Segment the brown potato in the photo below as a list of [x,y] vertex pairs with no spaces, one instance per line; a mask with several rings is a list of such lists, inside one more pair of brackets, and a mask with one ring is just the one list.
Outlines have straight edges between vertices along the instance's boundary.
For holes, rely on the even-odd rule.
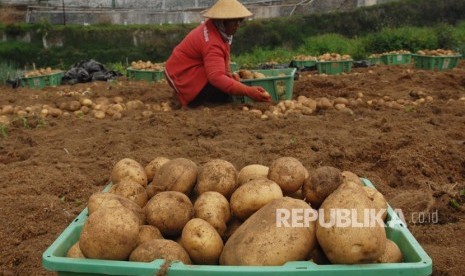
[[100,208],[107,207],[124,207],[134,212],[138,216],[140,224],[141,225],[145,224],[145,220],[146,220],[144,211],[138,204],[131,200],[122,196],[115,194],[103,192],[96,192],[90,196],[87,206],[89,215],[91,214]]
[[277,183],[281,188],[284,194],[290,194],[296,192],[303,184],[305,179],[306,169],[298,159],[291,157],[280,157],[272,162],[271,166],[269,168],[268,178],[273,181]]
[[192,189],[195,184],[197,179],[198,169],[196,164],[192,161],[188,159],[184,158],[176,158],[165,163],[155,172],[152,183],[154,189],[157,193],[163,191],[177,191],[189,195]]
[[120,195],[129,199],[133,201],[141,207],[144,207],[148,200],[148,196],[146,191],[144,187],[138,183],[130,179],[121,179],[118,183],[114,185],[110,188],[109,193]]
[[180,261],[185,264],[190,264],[192,263],[188,254],[184,248],[180,245],[174,241],[170,240],[160,239],[155,239],[143,243],[137,246],[132,252],[129,257],[129,261],[140,262],[150,262],[156,259],[163,259],[167,261]]
[[237,187],[237,171],[234,166],[234,165],[227,161],[220,159],[214,159],[204,164],[201,168],[199,172],[197,183],[195,189],[198,195],[208,191],[214,191],[218,192],[224,196],[229,199],[231,195]]
[[155,158],[146,165],[145,168],[144,167],[147,176],[148,182],[151,182],[152,181],[155,174],[159,169],[162,165],[169,161],[170,161],[170,159],[162,156]]
[[114,166],[111,173],[111,180],[113,184],[116,184],[123,179],[129,179],[133,180],[138,183],[144,187],[148,186],[147,185],[147,176],[144,168],[141,164],[134,160],[129,158],[124,158],[117,162]]
[[361,186],[365,186],[359,176],[352,172],[348,171],[344,171],[342,172],[343,182],[353,182],[360,185]]
[[[386,235],[384,225],[380,225],[377,221],[364,221],[365,210],[374,210],[375,207],[372,201],[367,197],[366,193],[361,186],[352,182],[348,182],[343,184],[325,199],[321,207],[323,218],[320,217],[316,233],[318,241],[328,259],[334,264],[348,264],[371,263],[376,262],[385,250],[386,244]],[[345,222],[349,222],[348,225],[343,225],[341,220],[338,226],[337,213],[331,218],[330,212],[334,212],[343,210],[349,213]],[[358,226],[352,224],[353,222],[364,223]]]
[[66,257],[71,258],[85,258],[85,257],[81,250],[80,251],[79,242],[78,240],[76,243],[71,246],[67,253]]
[[131,211],[126,208],[120,207],[109,207],[99,209],[90,215],[84,225],[79,240],[79,247],[86,258],[112,260],[126,260],[132,251],[137,245],[139,229],[139,218]]
[[139,245],[147,241],[155,239],[164,239],[164,238],[159,230],[159,229],[154,226],[150,225],[141,225],[139,231],[138,240],[137,244]]
[[336,168],[328,166],[324,166],[316,169],[310,172],[310,175],[304,182],[302,190],[303,194],[307,201],[309,201],[314,208],[318,208],[322,203],[325,199],[328,196],[339,187],[343,180],[340,170]]
[[215,229],[205,220],[198,218],[194,218],[187,223],[183,229],[181,243],[195,264],[204,264],[211,265],[218,264],[219,257],[223,248],[223,240]]
[[230,207],[233,215],[243,221],[244,221],[259,209],[275,199],[284,197],[282,191],[278,184],[271,180],[264,178],[260,178],[248,182],[240,186],[234,192],[231,197],[230,202]]
[[227,226],[227,222],[231,219],[230,206],[228,200],[221,194],[217,192],[213,191],[207,191],[209,192],[202,193],[196,200],[194,204],[195,217],[205,220],[213,226],[222,237],[225,233]]
[[368,198],[372,201],[377,211],[381,211],[383,212],[382,219],[385,221],[387,217],[387,202],[384,197],[383,194],[374,188],[366,186],[363,187],[363,188],[367,194]]
[[378,258],[377,262],[380,263],[401,263],[403,260],[403,255],[396,243],[389,239],[387,239],[386,242],[386,246],[385,250],[382,255]]
[[252,180],[259,178],[267,178],[269,170],[270,169],[266,166],[258,164],[252,164],[244,167],[239,171],[238,176],[238,181],[237,181],[239,186]]
[[172,237],[180,235],[184,226],[194,215],[194,208],[189,198],[183,193],[175,191],[167,191],[159,193],[150,199],[150,201],[145,205],[145,210],[147,221],[150,225],[157,227],[164,236]]
[[290,261],[294,261],[305,260],[313,248],[316,242],[315,233],[315,221],[308,221],[308,224],[302,223],[301,227],[293,227],[292,220],[287,220],[288,226],[285,221],[278,225],[277,216],[279,212],[292,212],[292,209],[297,209],[303,212],[312,211],[310,206],[304,201],[285,197],[274,200],[257,211],[242,224],[232,235],[227,241],[220,257],[220,265],[250,265],[265,266],[282,265]]

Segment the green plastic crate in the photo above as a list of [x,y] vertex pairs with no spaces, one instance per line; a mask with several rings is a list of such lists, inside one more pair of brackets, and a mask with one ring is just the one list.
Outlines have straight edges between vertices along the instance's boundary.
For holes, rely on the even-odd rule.
[[20,78],[20,82],[21,86],[26,87],[41,89],[48,86],[57,86],[61,84],[61,81],[64,74],[64,72],[60,71],[61,72],[56,72],[51,74],[32,77],[27,77]]
[[164,73],[164,71],[160,71],[142,70],[136,70],[131,68],[127,68],[127,75],[128,79],[135,80],[144,80],[148,82],[156,82],[161,80],[165,78]]
[[461,55],[449,56],[435,56],[417,55],[413,55],[414,64],[415,68],[420,69],[433,70],[437,70],[439,71],[451,69],[457,66]]
[[410,54],[385,54],[381,56],[381,58],[382,62],[387,65],[407,65],[411,63],[411,59],[412,55]]
[[230,62],[230,71],[233,72],[238,71],[239,69],[239,67],[237,63],[235,62]]
[[48,86],[57,86],[61,85],[62,79],[63,75],[64,77],[64,72],[58,72],[48,75],[46,79]]
[[299,69],[308,68],[315,66],[317,62],[316,60],[292,60],[289,66],[291,67],[295,67]]
[[371,57],[373,58],[368,58],[368,63],[369,61],[370,65],[377,65],[382,64],[382,61],[380,57]]
[[47,86],[48,81],[46,75],[42,75],[44,76],[37,76],[33,77],[21,78],[20,81],[21,86],[26,87],[34,88],[37,89],[41,89]]
[[351,71],[353,62],[353,60],[349,60],[345,61],[318,61],[317,64],[317,69],[319,74],[325,74],[336,75],[345,72],[347,73]]
[[[257,79],[247,79],[241,80],[242,83],[249,86],[260,86],[264,88],[271,96],[272,101],[277,102],[283,100],[288,100],[292,99],[293,91],[294,75],[296,71],[296,68],[287,68],[285,69],[276,69],[256,70],[252,70],[252,72],[259,72],[265,75],[267,78]],[[233,98],[234,102],[243,103],[249,103],[254,101],[248,97],[244,96],[234,96]]]
[[[392,240],[398,245],[404,256],[404,263],[346,265],[318,265],[309,261],[303,261],[289,262],[281,266],[230,266],[208,265],[186,265],[180,262],[173,262],[165,272],[171,276],[191,275],[195,276],[206,275],[230,276],[237,275],[299,275],[306,276],[310,275],[337,276],[369,275],[392,276],[402,275],[417,276],[430,275],[432,271],[432,261],[407,228],[403,221],[399,218],[394,210],[388,205],[388,211],[386,231],[387,237]],[[57,272],[59,276],[68,275],[146,275],[155,276],[165,262],[161,258],[148,263],[138,262],[67,258],[66,254],[68,250],[78,239],[83,226],[87,218],[87,207],[70,224],[43,254],[42,259],[43,266],[48,270]],[[366,186],[375,187],[368,179],[362,179]],[[110,184],[105,190],[109,189]]]

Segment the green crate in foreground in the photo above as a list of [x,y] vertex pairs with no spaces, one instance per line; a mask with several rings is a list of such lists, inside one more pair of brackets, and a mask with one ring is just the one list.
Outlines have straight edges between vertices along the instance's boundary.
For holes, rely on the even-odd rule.
[[340,74],[344,72],[346,73],[350,72],[352,68],[353,60],[348,60],[346,61],[321,61],[317,62],[317,66],[318,74],[324,74],[335,75]]
[[[296,68],[287,68],[285,69],[276,69],[256,70],[252,70],[252,72],[258,72],[263,74],[267,77],[260,79],[245,79],[241,80],[242,83],[249,86],[260,86],[264,88],[271,96],[272,101],[277,102],[283,100],[288,100],[292,99],[293,91],[294,75],[296,71]],[[250,103],[255,101],[245,96],[234,96],[233,98],[234,102],[239,103]]]
[[127,68],[126,72],[128,79],[133,80],[144,80],[148,82],[157,82],[165,78],[164,73],[164,71],[141,70],[131,69],[133,68],[131,68]]
[[[404,256],[404,263],[346,265],[318,265],[309,261],[303,261],[289,262],[281,266],[230,266],[208,265],[185,265],[179,262],[174,262],[166,269],[166,275],[176,276],[187,275],[199,276],[204,275],[216,275],[220,276],[227,275],[300,275],[304,276],[313,275],[332,276],[345,275],[372,275],[389,276],[404,275],[415,276],[430,275],[432,271],[432,261],[404,224],[393,209],[388,204],[388,215],[386,227],[387,237],[392,240],[398,245]],[[58,272],[58,275],[148,275],[156,275],[164,263],[161,258],[148,263],[138,262],[102,260],[90,259],[74,259],[65,257],[68,250],[78,239],[83,226],[87,218],[87,207],[72,222],[43,254],[42,263],[47,270]],[[375,187],[368,179],[362,179],[366,186]],[[109,189],[108,185],[105,190]]]
[[439,71],[446,70],[454,68],[458,65],[459,59],[462,55],[450,56],[435,56],[417,55],[413,55],[414,64],[415,68],[419,69],[432,70],[437,70]]

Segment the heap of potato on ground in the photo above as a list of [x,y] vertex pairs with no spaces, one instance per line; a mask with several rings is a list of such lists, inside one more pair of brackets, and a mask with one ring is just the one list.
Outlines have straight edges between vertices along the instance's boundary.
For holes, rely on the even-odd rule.
[[68,251],[67,257],[142,262],[150,262],[156,259],[164,259],[168,261],[180,261],[185,264],[278,266],[293,261],[310,261],[320,264],[400,263],[404,258],[397,244],[387,238],[384,226],[377,224],[371,227],[323,227],[316,221],[310,221],[295,227],[277,227],[277,210],[300,210],[304,212],[320,209],[325,211],[324,222],[329,223],[331,209],[357,209],[356,221],[362,221],[365,208],[382,211],[382,219],[386,220],[387,203],[382,194],[375,189],[364,185],[360,178],[353,173],[328,166],[307,170],[299,160],[293,157],[281,157],[274,160],[269,167],[261,164],[247,165],[238,171],[232,163],[222,159],[213,159],[200,166],[186,158],[171,159],[159,156],[155,158],[144,167],[134,159],[126,158],[119,160],[112,169],[110,178],[113,184],[108,192],[97,192],[91,195],[88,201],[88,217],[83,226],[79,239]]

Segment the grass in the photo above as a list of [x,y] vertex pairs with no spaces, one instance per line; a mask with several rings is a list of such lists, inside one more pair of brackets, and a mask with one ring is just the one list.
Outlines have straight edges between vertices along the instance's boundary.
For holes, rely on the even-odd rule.
[[8,134],[9,129],[7,125],[0,124],[0,137],[4,139],[8,138],[9,132]]
[[17,68],[19,67],[13,62],[7,62],[4,61],[0,62],[0,84],[6,84],[6,81],[16,79],[21,76],[19,75],[21,74],[19,70]]

